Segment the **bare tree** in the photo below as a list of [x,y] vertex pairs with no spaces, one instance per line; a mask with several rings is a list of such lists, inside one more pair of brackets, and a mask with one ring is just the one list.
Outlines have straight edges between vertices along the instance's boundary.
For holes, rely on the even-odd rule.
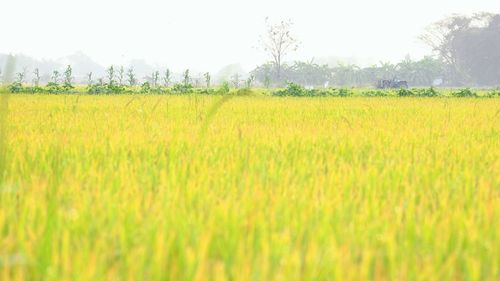
[[293,24],[290,20],[282,21],[278,24],[270,24],[266,17],[266,31],[265,35],[261,37],[260,44],[265,52],[267,52],[272,58],[274,65],[276,69],[276,77],[278,81],[281,79],[281,74],[282,64],[284,59],[286,55],[293,51],[297,50],[299,46],[299,42],[291,33],[291,29]]

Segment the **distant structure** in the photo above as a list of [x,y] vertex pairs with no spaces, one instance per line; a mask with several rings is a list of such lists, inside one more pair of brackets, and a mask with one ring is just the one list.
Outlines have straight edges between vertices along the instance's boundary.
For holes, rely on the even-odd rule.
[[399,89],[403,88],[407,89],[408,87],[408,82],[403,80],[391,79],[393,80],[378,80],[377,83],[377,88],[380,89]]

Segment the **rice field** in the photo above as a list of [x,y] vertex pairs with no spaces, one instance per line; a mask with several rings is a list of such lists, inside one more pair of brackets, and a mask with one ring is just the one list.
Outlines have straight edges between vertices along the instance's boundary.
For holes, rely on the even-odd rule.
[[500,280],[500,98],[399,98],[395,97],[303,98],[256,96],[243,97],[138,95],[96,96],[84,95],[10,95],[4,117],[0,150],[0,280],[363,280]]

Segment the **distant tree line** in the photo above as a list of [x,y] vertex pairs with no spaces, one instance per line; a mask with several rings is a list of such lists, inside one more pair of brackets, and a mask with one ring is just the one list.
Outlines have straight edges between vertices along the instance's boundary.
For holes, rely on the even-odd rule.
[[398,64],[384,63],[363,68],[353,64],[339,64],[333,68],[326,65],[320,65],[312,61],[306,62],[297,61],[292,64],[282,64],[279,77],[273,63],[269,63],[259,66],[251,72],[255,77],[258,82],[265,86],[279,85],[287,82],[291,82],[307,86],[374,86],[378,80],[385,79],[399,79],[407,81],[413,86],[430,86],[436,83],[440,83],[444,78],[445,70],[445,65],[441,60],[430,57],[426,57],[422,60],[414,61],[408,58]]
[[281,86],[288,82],[309,86],[335,85],[340,86],[373,86],[380,80],[398,79],[407,81],[412,86],[435,86],[439,85],[448,86],[500,86],[500,14],[480,13],[470,16],[456,15],[435,23],[427,28],[421,39],[433,49],[434,55],[415,61],[408,57],[396,64],[386,63],[365,67],[349,64],[341,64],[331,67],[310,62],[296,62],[292,64],[283,63],[284,56],[298,48],[297,39],[291,35],[291,22],[283,22],[273,25],[268,24],[266,33],[261,42],[264,51],[268,53],[271,61],[256,68],[252,72],[258,82],[265,86]]

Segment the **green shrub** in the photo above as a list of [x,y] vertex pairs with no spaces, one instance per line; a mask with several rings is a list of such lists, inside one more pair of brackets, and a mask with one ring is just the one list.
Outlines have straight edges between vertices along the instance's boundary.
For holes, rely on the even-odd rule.
[[203,89],[196,89],[195,92],[196,94],[209,95],[214,95],[218,94],[218,91],[214,90],[216,89],[209,88],[205,88]]
[[487,96],[490,97],[500,97],[500,90],[495,90],[488,92]]
[[300,85],[294,83],[288,82],[286,88],[275,91],[271,94],[274,96],[283,96],[306,97],[344,97],[351,96],[354,94],[351,90],[343,88],[339,89],[332,88],[324,89],[307,89]]
[[359,95],[366,97],[375,97],[388,96],[388,93],[386,91],[380,90],[370,90],[368,91],[364,91]]
[[28,88],[28,91],[31,93],[43,93],[45,91],[43,87],[37,86],[35,84],[35,86]]
[[287,82],[286,85],[287,85],[285,89],[281,89],[273,92],[272,95],[275,96],[293,96],[297,97],[302,96],[310,96],[312,95],[314,90],[309,91],[302,86],[291,82]]
[[477,94],[469,89],[470,88],[466,88],[455,92],[452,92],[452,96],[457,97],[477,97]]
[[89,85],[87,88],[87,92],[91,94],[105,94],[109,93],[109,89],[108,89],[107,85],[101,84],[92,84],[94,85]]
[[17,73],[17,77],[16,81],[9,85],[9,91],[12,93],[17,93],[24,92],[25,90],[23,86],[23,85],[25,74],[24,70],[23,72]]
[[354,93],[350,90],[343,88],[338,90],[338,96],[341,97],[346,97],[354,95],[352,94]]
[[64,90],[63,89],[60,85],[59,83],[55,82],[49,82],[46,86],[46,91],[49,93],[55,94],[60,93]]
[[411,90],[403,88],[401,88],[397,90],[397,95],[401,97],[415,96],[413,95],[415,95]]
[[417,96],[428,97],[435,97],[441,94],[432,87],[430,88],[421,89],[417,89],[413,90],[415,91]]
[[309,94],[305,93],[308,91],[302,86],[291,82],[287,82],[286,85],[287,85],[285,89],[281,89],[276,91],[271,94],[274,96],[305,96]]
[[107,85],[108,91],[108,93],[117,94],[119,94],[125,92],[126,90],[125,86],[118,84],[109,84]]
[[217,90],[217,94],[222,94],[220,95],[228,94],[230,91],[230,87],[228,82],[226,81],[224,81]]
[[236,91],[236,95],[241,96],[249,96],[253,95],[253,91],[249,88],[245,88],[247,87],[239,89]]
[[19,93],[24,91],[24,87],[23,87],[22,83],[18,82],[14,82],[8,86],[9,91],[12,93]]
[[145,82],[141,85],[141,89],[140,92],[143,93],[150,93],[151,91],[151,86],[149,82]]
[[317,97],[335,96],[336,94],[335,89],[309,89],[311,90],[304,89],[304,96]]
[[188,83],[181,83],[183,84],[177,83],[179,84],[175,84],[172,89],[172,93],[177,94],[184,94],[191,93],[193,92],[193,88],[192,84]]

